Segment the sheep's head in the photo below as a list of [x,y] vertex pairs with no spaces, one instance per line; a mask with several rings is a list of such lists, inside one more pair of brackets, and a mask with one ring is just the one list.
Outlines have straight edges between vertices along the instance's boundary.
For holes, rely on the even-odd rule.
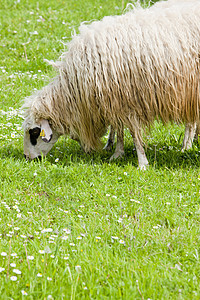
[[39,121],[33,121],[28,118],[26,118],[24,124],[24,155],[26,159],[32,159],[39,158],[43,155],[44,157],[49,152],[59,137],[59,134],[52,129],[48,121],[43,119]]

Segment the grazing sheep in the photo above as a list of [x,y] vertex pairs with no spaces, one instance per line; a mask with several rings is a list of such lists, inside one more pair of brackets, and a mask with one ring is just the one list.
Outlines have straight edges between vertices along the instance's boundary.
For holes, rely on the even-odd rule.
[[170,0],[166,2],[162,2],[146,9],[138,7],[123,15],[117,16],[104,17],[102,21],[96,21],[89,25],[84,24],[80,26],[80,34],[73,37],[68,46],[68,51],[64,53],[59,61],[54,63],[58,70],[58,76],[48,85],[34,95],[25,99],[24,144],[24,153],[26,157],[32,159],[42,154],[46,155],[61,134],[68,134],[77,137],[85,151],[96,150],[100,144],[100,139],[104,134],[109,125],[122,136],[123,126],[127,127],[131,132],[138,156],[139,166],[144,169],[148,162],[143,148],[141,134],[142,128],[150,125],[157,118],[165,124],[171,121],[179,123],[194,124],[199,118],[199,109],[200,105],[199,92],[200,2],[196,0],[185,0],[178,1]]

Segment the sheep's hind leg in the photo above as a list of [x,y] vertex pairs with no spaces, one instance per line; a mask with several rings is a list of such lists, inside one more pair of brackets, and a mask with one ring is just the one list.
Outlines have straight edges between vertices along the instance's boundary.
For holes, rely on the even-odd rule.
[[142,144],[141,140],[134,134],[133,133],[132,131],[131,134],[133,138],[134,143],[135,145],[138,158],[139,169],[143,170],[147,170],[146,169],[149,164],[143,147]]
[[113,149],[115,138],[115,130],[113,126],[111,124],[110,129],[110,130],[107,142],[104,148],[104,150],[109,151],[111,151]]
[[192,145],[196,129],[196,123],[192,124],[191,123],[187,123],[185,127],[185,133],[184,137],[181,151],[184,152],[184,150],[188,150],[193,147],[192,146]]
[[200,142],[200,121],[198,121],[196,127],[196,132],[194,138],[198,141],[199,140]]
[[117,133],[117,141],[115,151],[113,155],[111,156],[110,161],[120,158],[124,155],[124,128],[123,126],[120,128],[118,128]]

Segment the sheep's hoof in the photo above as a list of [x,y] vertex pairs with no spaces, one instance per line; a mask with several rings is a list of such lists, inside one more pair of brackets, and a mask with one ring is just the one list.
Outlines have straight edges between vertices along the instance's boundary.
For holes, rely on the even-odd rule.
[[187,143],[187,144],[182,146],[181,151],[181,152],[185,152],[183,151],[188,150],[192,148],[192,144],[191,143]]
[[110,162],[111,161],[122,158],[124,155],[124,151],[117,151],[119,152],[115,152],[110,158]]
[[149,165],[147,163],[146,165],[142,165],[138,167],[138,169],[143,171],[147,170],[147,169]]

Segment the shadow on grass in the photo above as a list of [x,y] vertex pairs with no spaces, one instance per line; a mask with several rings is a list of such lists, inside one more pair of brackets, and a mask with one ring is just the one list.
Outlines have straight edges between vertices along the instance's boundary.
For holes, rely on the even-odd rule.
[[[112,164],[120,166],[124,166],[128,164],[138,167],[138,163],[137,154],[135,148],[133,148],[133,145],[130,140],[125,143],[125,156],[121,159],[110,162],[110,158],[114,151],[114,149],[110,152],[103,150],[97,152],[93,152],[89,154],[84,153],[78,143],[69,139],[65,139],[67,140],[58,141],[50,152],[45,159],[50,163],[54,163],[57,161],[64,166],[66,166],[72,163],[91,164]],[[160,168],[166,167],[171,169],[176,168],[200,167],[200,146],[198,142],[194,142],[192,149],[181,153],[181,145],[174,142],[170,145],[166,143],[157,143],[156,145],[153,143],[148,143],[145,150],[146,155],[149,162],[149,165],[159,169]],[[3,146],[0,150],[0,159],[5,159],[12,158],[16,160],[24,162],[23,150],[14,145]]]

